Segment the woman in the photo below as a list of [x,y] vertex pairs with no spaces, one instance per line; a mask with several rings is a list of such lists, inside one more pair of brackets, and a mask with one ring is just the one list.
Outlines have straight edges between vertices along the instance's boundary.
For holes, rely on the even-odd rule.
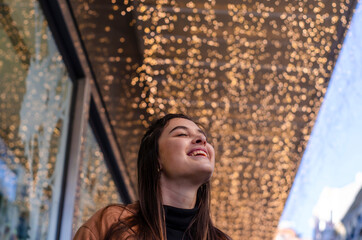
[[112,205],[100,210],[87,221],[77,232],[74,239],[104,239],[183,240],[193,239],[198,240],[208,240],[231,239],[213,225],[210,216],[210,178],[214,170],[215,156],[213,147],[207,142],[205,134],[196,123],[186,116],[181,114],[168,114],[151,125],[141,141],[138,158],[138,182],[139,202],[125,206],[121,205]]

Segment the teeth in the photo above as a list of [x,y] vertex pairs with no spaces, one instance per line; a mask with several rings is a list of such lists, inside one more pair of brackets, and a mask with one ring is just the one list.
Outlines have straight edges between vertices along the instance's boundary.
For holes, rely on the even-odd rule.
[[191,154],[191,156],[193,156],[202,155],[207,157],[207,155],[204,151],[200,150],[195,150],[197,151],[193,151]]

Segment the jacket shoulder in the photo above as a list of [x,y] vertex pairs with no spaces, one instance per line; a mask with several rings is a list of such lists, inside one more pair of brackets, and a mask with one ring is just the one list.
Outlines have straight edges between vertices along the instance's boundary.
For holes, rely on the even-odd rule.
[[138,203],[132,203],[134,204],[124,205],[120,204],[107,206],[99,210],[79,228],[75,235],[73,239],[75,240],[82,239],[87,239],[94,240],[103,239],[110,228],[114,224],[136,214],[138,210]]

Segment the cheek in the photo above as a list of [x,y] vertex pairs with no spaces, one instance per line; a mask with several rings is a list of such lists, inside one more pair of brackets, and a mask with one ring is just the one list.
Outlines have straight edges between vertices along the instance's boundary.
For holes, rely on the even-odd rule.
[[164,143],[165,142],[159,141],[158,150],[158,158],[159,164],[162,166],[163,165],[167,155],[167,148]]
[[167,144],[161,142],[159,146],[159,162],[162,164],[166,164],[165,161],[169,162],[171,164],[176,164],[174,163],[178,161],[178,159],[184,157],[183,155],[185,147],[184,145],[186,145],[181,141],[168,141]]
[[167,147],[169,152],[174,153],[182,154],[185,153],[186,149],[189,144],[188,140],[180,138],[181,139],[173,139],[169,141]]
[[208,151],[212,157],[213,162],[215,162],[215,152],[213,147],[211,146],[213,145],[208,144]]

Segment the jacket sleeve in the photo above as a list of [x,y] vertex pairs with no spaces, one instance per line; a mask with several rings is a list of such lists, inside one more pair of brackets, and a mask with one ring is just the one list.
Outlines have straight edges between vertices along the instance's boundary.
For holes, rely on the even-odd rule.
[[109,230],[113,224],[119,223],[119,220],[123,219],[131,215],[130,211],[124,209],[128,209],[123,206],[108,206],[98,211],[85,223],[79,228],[74,237],[73,240],[103,240]]
[[99,240],[99,236],[96,236],[87,226],[83,226],[79,228],[74,237],[73,240]]

